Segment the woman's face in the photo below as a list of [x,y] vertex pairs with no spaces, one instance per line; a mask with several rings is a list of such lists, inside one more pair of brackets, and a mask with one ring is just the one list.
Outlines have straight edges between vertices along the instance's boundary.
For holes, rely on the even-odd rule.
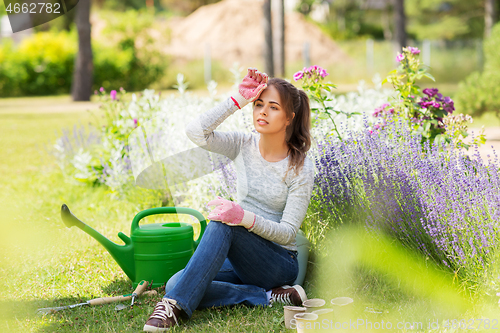
[[[259,133],[264,133],[269,134],[274,133],[285,132],[287,125],[291,124],[287,118],[286,112],[284,109],[277,89],[273,86],[268,86],[254,103],[253,116],[254,126]],[[262,118],[266,122],[257,121]]]

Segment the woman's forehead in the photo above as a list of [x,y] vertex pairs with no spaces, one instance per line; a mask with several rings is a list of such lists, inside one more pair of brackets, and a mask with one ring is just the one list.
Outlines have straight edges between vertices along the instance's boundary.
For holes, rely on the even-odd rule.
[[277,89],[273,86],[268,86],[266,89],[265,88],[259,97],[259,99],[260,99],[268,101],[274,101],[281,105],[281,101],[279,93]]

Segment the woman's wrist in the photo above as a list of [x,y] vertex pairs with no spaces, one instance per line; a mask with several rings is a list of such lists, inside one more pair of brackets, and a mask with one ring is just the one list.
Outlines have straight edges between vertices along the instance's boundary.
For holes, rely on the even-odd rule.
[[250,229],[254,227],[256,218],[256,215],[250,211],[244,210],[244,215],[240,224],[241,225],[245,227],[246,229]]
[[250,102],[243,97],[239,92],[236,92],[231,95],[231,98],[234,104],[240,109],[241,109],[245,106],[250,103]]

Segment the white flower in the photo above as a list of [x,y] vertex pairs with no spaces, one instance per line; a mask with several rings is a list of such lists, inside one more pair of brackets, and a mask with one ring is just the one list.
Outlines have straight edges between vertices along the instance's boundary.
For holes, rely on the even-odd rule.
[[75,173],[75,178],[80,179],[87,179],[93,176],[93,175],[90,168],[92,158],[91,154],[87,151],[84,151],[83,148],[80,148],[71,161],[71,163],[77,171],[76,175]]

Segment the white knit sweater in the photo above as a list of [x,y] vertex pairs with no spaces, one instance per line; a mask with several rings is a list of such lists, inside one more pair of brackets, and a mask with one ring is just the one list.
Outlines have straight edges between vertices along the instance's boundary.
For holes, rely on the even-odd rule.
[[215,130],[224,120],[235,112],[238,108],[230,98],[197,117],[186,126],[186,134],[193,142],[202,148],[228,157],[234,162],[237,173],[237,203],[245,210],[252,212],[256,215],[255,225],[249,230],[289,250],[297,250],[295,241],[296,235],[305,217],[312,193],[314,178],[314,164],[307,156],[303,167],[296,177],[294,169],[290,170],[284,182],[283,180],[288,164],[288,157],[278,162],[270,162],[264,159],[260,153],[259,146],[260,133],[247,133],[236,131],[221,132]]

